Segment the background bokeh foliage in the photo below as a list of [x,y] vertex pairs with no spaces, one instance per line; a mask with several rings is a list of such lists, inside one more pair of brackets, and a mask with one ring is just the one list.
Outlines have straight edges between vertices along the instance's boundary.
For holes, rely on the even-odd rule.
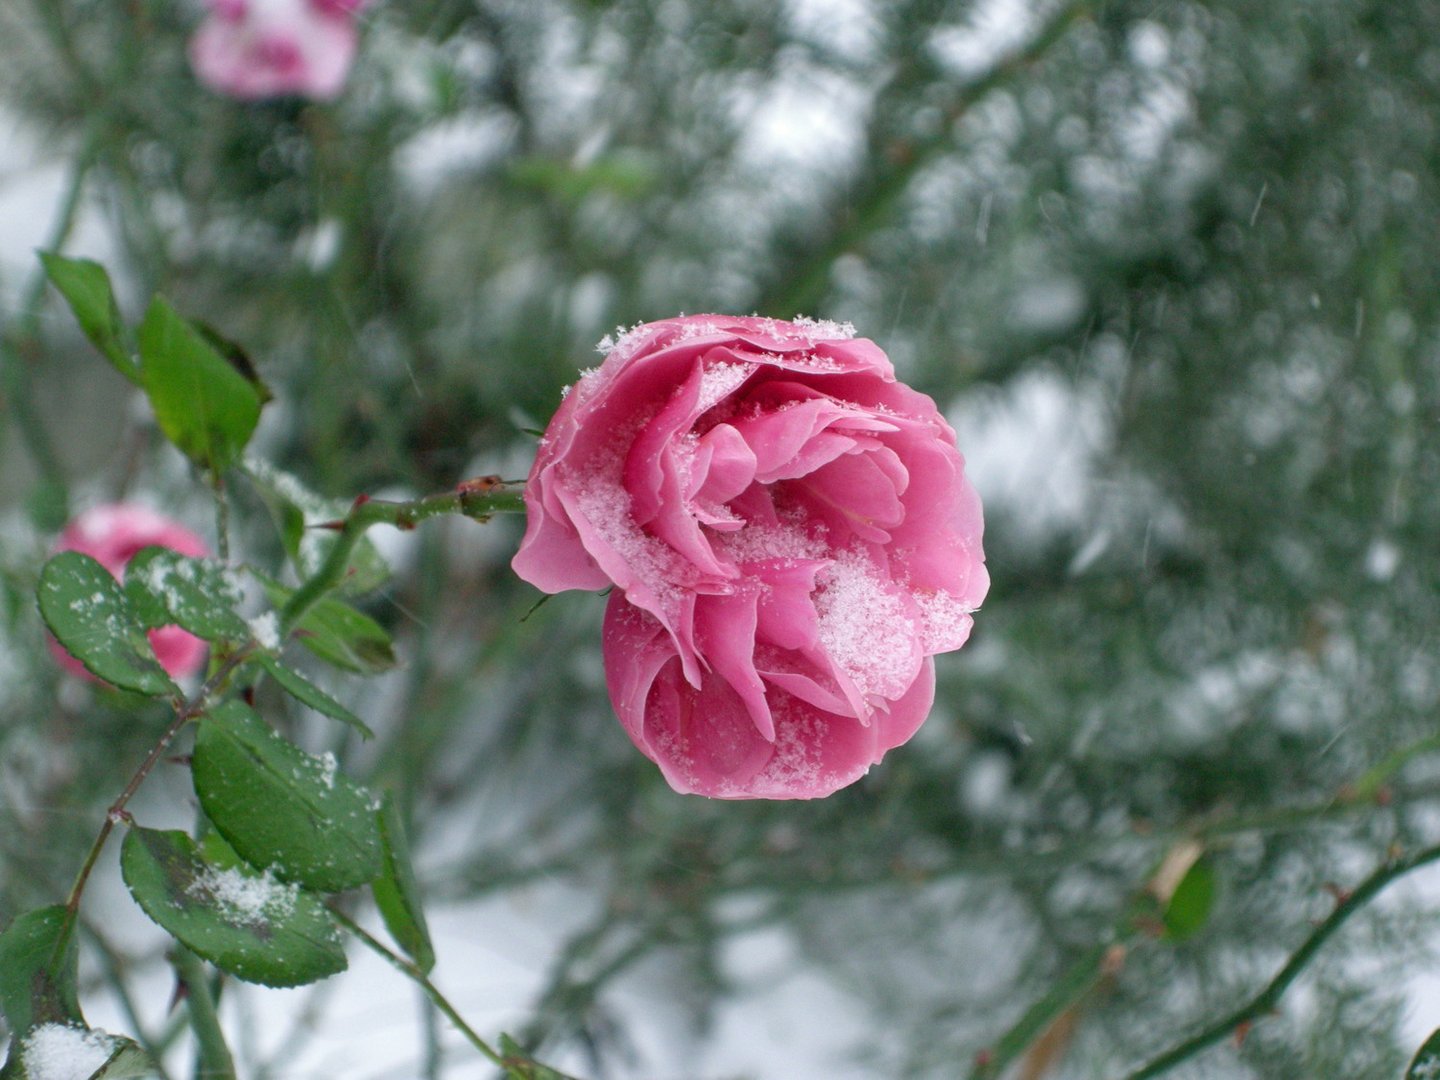
[[[246,346],[277,396],[261,431],[265,453],[328,496],[439,489],[480,471],[522,475],[539,429],[602,335],[619,324],[706,310],[845,318],[887,348],[905,377],[949,407],[987,503],[987,550],[994,586],[967,650],[940,662],[942,695],[928,727],[856,787],[817,804],[719,804],[672,795],[610,717],[598,657],[599,600],[571,594],[544,603],[507,573],[515,523],[419,530],[368,610],[394,632],[406,666],[354,704],[380,738],[338,747],[358,774],[399,789],[432,900],[456,903],[542,881],[571,888],[586,919],[563,941],[525,1038],[536,1049],[583,1052],[594,1076],[643,1075],[610,988],[639,970],[686,1006],[702,1040],[713,1003],[737,992],[723,959],[733,935],[773,925],[875,1018],[870,1028],[834,1031],[835,1052],[881,1076],[955,1077],[1100,943],[1125,946],[1051,1029],[1056,1075],[1115,1076],[1261,987],[1347,887],[1388,855],[1437,842],[1435,761],[1408,761],[1376,801],[1344,797],[1367,767],[1433,733],[1440,718],[1440,438],[1440,7],[1426,0],[1041,4],[931,0],[417,0],[375,5],[348,93],[335,105],[231,103],[196,86],[183,57],[198,12],[174,0],[8,0],[0,10],[0,94],[55,158],[85,163],[83,201],[114,228],[114,268],[131,303],[157,290]],[[48,536],[63,507],[136,492],[208,516],[181,467],[123,401],[124,383],[90,354],[52,295],[35,309],[5,280],[7,534],[0,831],[0,921],[62,894],[125,761],[141,757],[156,720],[131,700],[58,688],[29,597]],[[1432,929],[1414,898],[1371,907],[1334,939],[1278,1013],[1191,1061],[1176,1076],[1394,1077],[1413,1048],[1401,1038],[1406,975],[1431,959]],[[1126,923],[1164,853],[1194,834],[1211,853],[1217,897],[1200,930],[1182,941]],[[101,401],[88,448],[72,403]],[[274,550],[258,505],[248,550]],[[121,968],[155,959],[109,952]]]

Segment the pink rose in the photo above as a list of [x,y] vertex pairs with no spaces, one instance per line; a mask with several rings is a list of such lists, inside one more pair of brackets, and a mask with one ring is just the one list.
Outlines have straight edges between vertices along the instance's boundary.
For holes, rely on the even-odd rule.
[[209,0],[210,13],[190,42],[190,59],[198,78],[216,91],[236,98],[254,99],[294,94],[321,100],[334,98],[342,88],[357,49],[358,37],[354,16],[364,0]]
[[934,701],[934,654],[960,648],[989,585],[981,551],[982,513],[949,427],[930,398],[896,382],[890,361],[874,343],[832,323],[698,315],[647,324],[628,332],[567,396],[549,425],[527,485],[528,529],[512,565],[519,575],[546,592],[613,587],[604,623],[604,657],[611,702],[630,737],[677,791],[727,798],[807,798],[824,796],[854,781],[917,730]]
[[[115,504],[95,507],[80,514],[65,527],[55,546],[55,552],[73,550],[91,556],[118,579],[129,561],[143,548],[153,546],[169,548],[185,556],[200,557],[208,555],[208,549],[201,539],[183,526],[145,507],[132,504]],[[173,677],[180,678],[197,671],[203,663],[206,649],[204,642],[176,626],[166,626],[149,632],[148,637],[161,666]],[[87,678],[94,678],[52,638],[51,650],[67,670]]]

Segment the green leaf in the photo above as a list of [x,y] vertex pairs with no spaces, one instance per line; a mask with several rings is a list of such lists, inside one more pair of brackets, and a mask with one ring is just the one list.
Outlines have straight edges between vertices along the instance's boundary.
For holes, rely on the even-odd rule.
[[137,553],[125,568],[125,593],[140,616],[150,626],[175,624],[207,641],[237,643],[249,640],[253,635],[248,623],[235,611],[242,599],[239,588],[227,566],[218,560],[188,557],[163,547],[148,547]]
[[190,320],[190,324],[212,349],[251,384],[260,400],[262,405],[272,400],[274,396],[260,376],[248,352],[243,346],[222,334],[212,326],[200,320]]
[[134,359],[128,328],[123,323],[108,273],[99,263],[86,259],[71,258],[54,253],[41,252],[39,256],[49,279],[66,300],[86,336],[123,376],[139,386],[143,384],[141,372]]
[[47,1023],[83,1023],[78,1000],[78,952],[74,932],[74,921],[60,904],[26,912],[16,917],[0,937],[0,1008],[12,1033],[23,1034],[36,1025]]
[[59,643],[91,673],[114,686],[152,696],[176,696],[180,692],[156,658],[145,632],[145,624],[114,577],[92,557],[70,550],[53,556],[42,569],[37,590],[39,609],[46,624]]
[[533,1060],[509,1034],[502,1033],[500,1037],[500,1049],[504,1059],[507,1080],[572,1080],[567,1075]]
[[57,1060],[65,1062],[68,1067],[62,1070],[66,1080],[132,1080],[155,1075],[154,1065],[148,1055],[130,1039],[87,1027],[80,1023],[49,1022],[34,1028],[19,1038],[12,1040],[9,1058],[0,1076],[4,1080],[39,1080],[57,1075]]
[[237,459],[257,425],[262,401],[255,387],[207,342],[203,335],[173,309],[162,297],[154,298],[138,331],[145,388],[165,436],[198,465],[218,473]]
[[344,602],[327,597],[314,604],[300,620],[297,626],[297,639],[315,655],[340,668],[361,673],[374,673],[390,669],[398,663],[389,634],[372,619]]
[[244,863],[219,842],[207,842],[202,850],[182,831],[161,831],[134,827],[126,834],[121,853],[122,876],[134,899],[151,919],[198,955],[239,978],[269,986],[295,986],[313,982],[344,970],[347,964],[338,928],[319,899],[293,884],[285,884],[269,873],[262,874]]
[[374,732],[352,712],[300,673],[286,666],[277,658],[269,654],[260,654],[257,658],[260,664],[282,688],[307,707],[351,726],[365,739],[373,738]]
[[389,932],[396,942],[424,973],[432,971],[436,959],[424,914],[401,818],[392,796],[387,792],[377,815],[384,856],[382,874],[371,884],[378,909]]
[[131,1040],[120,1036],[108,1035],[118,1045],[107,1062],[88,1080],[134,1080],[138,1078],[153,1077],[155,1073],[154,1065],[149,1056],[143,1049]]
[[[344,602],[327,596],[314,604],[301,618],[296,628],[298,640],[315,655],[337,667],[359,673],[374,673],[394,667],[397,661],[389,634],[372,619]],[[271,603],[277,608],[283,608],[292,591],[261,576]]]
[[1440,1029],[1436,1029],[1426,1040],[1419,1049],[1410,1063],[1404,1075],[1404,1080],[1440,1080]]
[[263,459],[248,457],[243,462],[243,472],[251,481],[274,517],[285,552],[297,562],[301,543],[306,529],[306,506],[323,502],[320,496],[316,495],[290,474],[278,469]]
[[154,1065],[149,1056],[143,1049],[129,1039],[111,1035],[120,1045],[102,1069],[92,1076],[91,1080],[130,1080],[136,1078],[152,1077],[155,1073]]
[[322,892],[339,891],[372,881],[382,870],[382,850],[373,797],[364,788],[337,771],[333,757],[315,758],[286,740],[239,702],[226,702],[200,721],[191,767],[196,791],[206,815],[238,854],[254,865],[272,868],[277,877]]
[[[310,489],[298,478],[259,459],[247,457],[243,469],[271,511],[285,547],[301,577],[309,577],[319,569],[337,538],[335,531],[317,526],[343,519],[351,507],[348,503],[322,496]],[[370,539],[362,537],[353,549],[339,591],[354,595],[367,592],[382,585],[390,576],[389,565]]]
[[1207,856],[1200,856],[1189,869],[1176,887],[1164,912],[1163,921],[1169,936],[1177,940],[1188,938],[1203,928],[1212,911],[1217,891],[1216,877],[1212,861]]

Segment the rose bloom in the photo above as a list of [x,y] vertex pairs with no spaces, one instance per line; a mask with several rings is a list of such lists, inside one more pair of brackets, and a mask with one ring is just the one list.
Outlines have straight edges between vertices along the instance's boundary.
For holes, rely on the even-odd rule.
[[[165,547],[188,557],[203,557],[209,554],[206,544],[187,528],[148,508],[133,504],[113,504],[95,507],[80,514],[69,523],[58,538],[54,551],[77,551],[93,558],[119,580],[127,563],[142,549],[151,546]],[[149,640],[161,665],[172,677],[180,678],[200,670],[207,650],[204,642],[179,627],[165,626],[148,632]],[[86,678],[94,678],[81,664],[52,639],[51,650],[65,669]]]
[[711,315],[672,319],[636,327],[612,346],[602,366],[582,376],[550,422],[526,487],[528,530],[512,565],[520,576],[546,592],[612,587],[602,636],[609,697],[626,731],[676,790],[723,798],[813,798],[850,784],[915,733],[931,707],[935,691],[934,654],[960,648],[989,585],[981,547],[982,513],[951,430],[930,398],[898,382],[886,354],[847,325]]
[[294,94],[320,100],[333,99],[342,89],[357,49],[358,37],[354,16],[364,0],[208,0],[210,13],[190,42],[191,64],[200,80],[222,94],[246,100]]

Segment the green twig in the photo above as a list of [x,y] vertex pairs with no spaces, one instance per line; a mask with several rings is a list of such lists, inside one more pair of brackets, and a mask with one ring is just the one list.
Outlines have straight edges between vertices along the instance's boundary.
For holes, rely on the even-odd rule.
[[367,529],[375,525],[388,524],[401,529],[412,529],[422,521],[438,516],[458,514],[482,521],[497,513],[523,512],[522,485],[504,482],[495,477],[464,482],[452,491],[408,501],[357,499],[344,519],[328,525],[339,533],[320,568],[295,591],[281,612],[281,633],[288,634],[311,607],[344,580],[354,549]]
[[427,995],[421,997],[421,1018],[425,1049],[424,1070],[424,1080],[441,1080],[443,1058],[437,1009]]
[[162,1061],[163,1054],[161,1044],[149,1034],[126,984],[125,961],[94,926],[85,921],[80,921],[80,928],[100,955],[103,971],[103,979],[114,995],[130,1026],[136,1041],[150,1057],[152,1070],[155,1080],[172,1080]]
[[1142,1080],[1159,1075],[1185,1061],[1249,1023],[1274,1010],[1283,994],[1325,944],[1345,922],[1392,882],[1413,870],[1440,859],[1440,845],[1424,849],[1409,857],[1393,859],[1383,864],[1340,902],[1328,917],[1315,928],[1279,971],[1261,991],[1250,1000],[1213,1022],[1189,1038],[1130,1073],[1129,1080]]
[[1358,803],[1375,800],[1394,775],[1414,758],[1440,749],[1440,734],[1428,736],[1392,752],[1361,776],[1343,793],[1346,801]]
[[1049,991],[1029,1008],[976,1062],[970,1074],[970,1080],[985,1080],[999,1075],[1006,1066],[1029,1048],[1066,1010],[1071,1008],[1097,985],[1105,973],[1104,959],[1116,944],[1096,944],[1074,962],[1051,987]]
[[508,1063],[503,1055],[473,1030],[443,994],[417,965],[389,949],[334,905],[330,905],[330,911],[337,921],[369,948],[418,985],[430,1000],[474,1047],[493,1064],[505,1069]]
[[195,1074],[198,1080],[237,1080],[235,1066],[220,1024],[205,965],[195,954],[178,944],[172,958],[175,969],[186,989],[186,998],[191,1027],[196,1037],[200,1054]]
[[209,477],[211,490],[215,505],[215,512],[218,558],[224,562],[229,562],[229,501],[223,477],[217,473]]
[[[1194,822],[1181,828],[1151,834],[1148,839],[1159,841],[1192,837],[1212,847],[1239,833],[1297,828],[1373,806],[1381,787],[1410,759],[1423,752],[1440,748],[1440,737],[1431,736],[1396,751],[1337,794],[1321,802],[1294,807],[1269,808],[1249,814]],[[983,1080],[995,1076],[1039,1038],[1051,1023],[1095,986],[1103,975],[1103,961],[1110,946],[1097,945],[1074,962],[1050,989],[1023,1014],[983,1055],[970,1074],[971,1080]],[[1137,917],[1144,916],[1144,893],[1116,923],[1116,944],[1123,945],[1134,936]],[[1363,899],[1406,870],[1437,857],[1428,851],[1372,886],[1373,878],[1353,894]],[[1222,1035],[1240,1022],[1232,1016],[1216,1024]],[[1331,918],[1341,921],[1351,913],[1342,906]],[[1282,983],[1274,996],[1285,989]],[[1296,972],[1288,974],[1286,985]]]
[[[203,713],[213,695],[223,686],[235,669],[252,655],[253,646],[248,645],[231,654],[190,698],[174,702],[175,716],[155,744],[121,793],[112,804],[71,888],[65,904],[72,929],[84,890],[97,859],[115,825],[126,818],[126,806],[158,762],[180,730]],[[70,936],[68,930],[57,940],[56,953],[58,958]]]

